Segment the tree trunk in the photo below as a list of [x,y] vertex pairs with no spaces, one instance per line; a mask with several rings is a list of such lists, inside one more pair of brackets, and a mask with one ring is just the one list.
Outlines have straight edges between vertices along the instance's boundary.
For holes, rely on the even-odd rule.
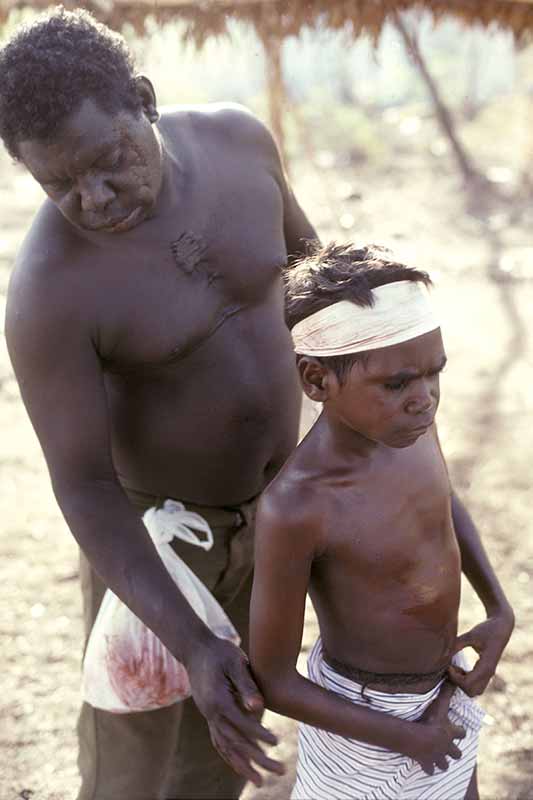
[[435,80],[429,71],[423,58],[415,35],[408,31],[400,15],[396,11],[394,17],[396,26],[402,37],[407,50],[418,70],[432,98],[438,122],[443,132],[450,144],[460,170],[466,182],[470,182],[474,178],[480,177],[456,134],[454,121],[452,115],[443,100]]

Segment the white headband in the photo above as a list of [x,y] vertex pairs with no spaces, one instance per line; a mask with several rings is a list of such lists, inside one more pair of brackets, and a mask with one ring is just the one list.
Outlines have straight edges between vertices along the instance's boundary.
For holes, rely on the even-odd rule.
[[350,301],[343,300],[318,311],[296,324],[291,331],[295,353],[325,357],[367,351],[398,344],[437,329],[440,325],[430,303],[427,289],[422,283],[406,280],[383,285],[372,290],[374,305],[370,307],[362,307]]

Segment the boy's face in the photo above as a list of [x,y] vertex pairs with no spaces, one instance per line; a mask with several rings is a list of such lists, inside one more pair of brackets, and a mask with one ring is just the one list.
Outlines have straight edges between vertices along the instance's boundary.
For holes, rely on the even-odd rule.
[[447,363],[440,328],[409,341],[369,352],[366,363],[359,361],[353,367],[341,386],[337,378],[328,370],[329,396],[324,406],[330,416],[336,417],[339,422],[370,440],[391,447],[400,448],[412,445],[433,423],[440,397],[439,374]]

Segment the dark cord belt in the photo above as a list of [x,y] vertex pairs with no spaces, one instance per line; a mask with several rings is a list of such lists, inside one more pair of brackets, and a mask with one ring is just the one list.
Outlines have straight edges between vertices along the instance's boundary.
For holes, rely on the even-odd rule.
[[411,686],[423,682],[431,682],[435,684],[446,675],[448,667],[446,666],[436,671],[425,673],[378,673],[361,669],[347,665],[333,658],[324,653],[324,659],[329,666],[339,674],[363,685],[363,690],[370,684],[379,684],[392,687],[401,686]]

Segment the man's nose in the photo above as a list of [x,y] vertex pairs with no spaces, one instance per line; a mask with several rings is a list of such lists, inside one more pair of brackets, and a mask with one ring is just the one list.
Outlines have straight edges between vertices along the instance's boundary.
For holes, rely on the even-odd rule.
[[94,212],[98,212],[104,210],[109,203],[114,199],[115,193],[113,189],[103,177],[99,176],[86,176],[79,181],[79,189],[81,206],[83,211]]
[[420,382],[416,389],[406,402],[405,406],[405,410],[408,414],[417,415],[427,412],[434,406],[434,399],[431,392],[430,386],[424,382]]

